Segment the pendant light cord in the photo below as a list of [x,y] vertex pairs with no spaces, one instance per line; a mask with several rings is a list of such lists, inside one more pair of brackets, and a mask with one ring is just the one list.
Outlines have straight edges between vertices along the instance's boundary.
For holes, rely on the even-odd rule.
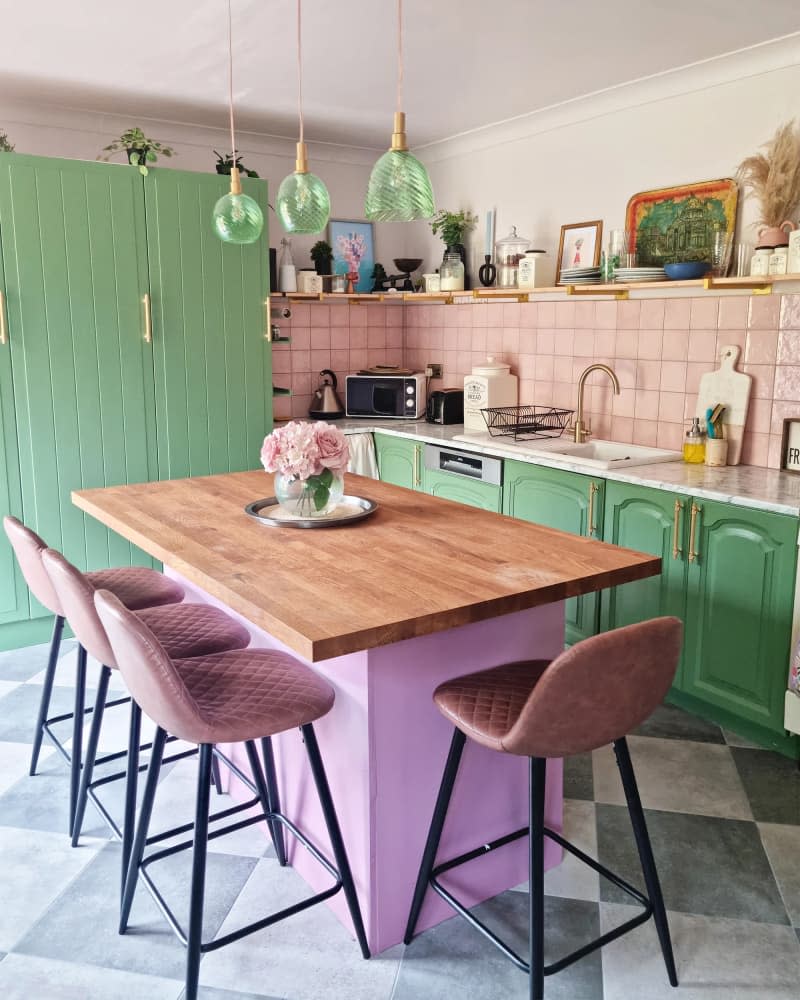
[[397,104],[397,112],[402,111],[403,83],[403,19],[402,15],[403,9],[403,0],[398,0],[397,16],[398,60]]
[[228,14],[228,66],[229,100],[229,110],[230,132],[233,166],[236,166],[236,153],[234,123],[233,82],[233,55],[232,32],[232,7],[231,0],[227,0]]
[[299,124],[299,141],[303,144],[304,138],[303,102],[302,81],[302,42],[301,19],[301,4],[302,0],[297,0],[297,52],[298,74],[298,102]]

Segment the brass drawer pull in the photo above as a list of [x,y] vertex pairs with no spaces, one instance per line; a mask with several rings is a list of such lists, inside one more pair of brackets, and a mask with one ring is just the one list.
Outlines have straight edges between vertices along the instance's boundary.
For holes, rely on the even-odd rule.
[[265,318],[265,328],[264,337],[267,342],[272,342],[273,338],[273,326],[271,320],[271,313],[270,298],[268,297],[264,300]]
[[591,481],[589,489],[588,518],[588,533],[590,537],[596,534],[596,528],[594,522],[594,508],[595,496],[599,491],[599,486],[595,483]]
[[679,545],[680,525],[684,503],[676,498],[674,506],[673,537],[673,542],[672,553],[673,559],[678,559],[682,554],[682,550]]
[[699,557],[699,553],[696,549],[695,543],[696,541],[696,529],[697,515],[703,511],[701,507],[692,502],[691,513],[688,562],[695,562]]
[[5,295],[4,292],[0,291],[0,346],[5,346],[8,342],[8,336]]
[[143,296],[144,316],[144,341],[148,344],[152,343],[152,324],[151,301],[149,293],[147,293]]
[[421,484],[421,473],[420,469],[421,447],[420,445],[414,445],[414,486],[418,488]]

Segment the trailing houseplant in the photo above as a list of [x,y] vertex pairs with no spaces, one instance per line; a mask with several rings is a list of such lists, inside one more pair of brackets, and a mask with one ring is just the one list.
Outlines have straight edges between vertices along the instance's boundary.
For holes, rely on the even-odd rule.
[[242,162],[242,156],[238,154],[238,150],[235,151],[235,156],[231,153],[221,154],[214,149],[213,151],[217,157],[216,172],[221,175],[230,175],[232,167],[236,165],[240,173],[249,177],[258,178],[258,173],[244,166]]
[[800,207],[800,127],[792,120],[781,125],[771,139],[762,147],[763,151],[746,158],[739,166],[737,176],[746,190],[753,194],[759,203],[760,217],[757,221],[762,227],[759,231],[759,246],[772,246],[786,244],[784,227],[788,221],[791,228],[795,228],[792,218]]
[[331,246],[325,240],[318,240],[312,247],[310,251],[310,256],[315,266],[316,273],[320,275],[330,275],[332,271],[333,251]]
[[470,280],[467,271],[467,256],[464,241],[465,234],[474,227],[477,217],[468,212],[460,211],[456,213],[440,210],[433,218],[430,223],[433,234],[439,236],[445,244],[445,254],[449,251],[458,253],[464,265],[464,289],[470,289]]
[[15,148],[14,144],[11,143],[6,132],[1,130],[0,131],[0,152],[14,152]]
[[127,153],[128,163],[138,166],[139,171],[145,176],[148,172],[147,164],[156,162],[159,155],[169,158],[176,155],[174,149],[157,140],[149,139],[140,128],[135,127],[125,131],[116,139],[102,150],[107,155],[96,157],[108,162],[114,154],[123,150]]

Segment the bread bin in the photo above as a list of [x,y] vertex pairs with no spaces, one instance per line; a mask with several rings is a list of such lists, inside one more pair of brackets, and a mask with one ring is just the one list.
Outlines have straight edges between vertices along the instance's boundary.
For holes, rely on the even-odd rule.
[[486,430],[486,423],[480,410],[489,407],[517,405],[518,396],[518,378],[510,372],[510,365],[497,360],[492,356],[488,356],[485,364],[474,366],[471,374],[464,377],[464,430]]

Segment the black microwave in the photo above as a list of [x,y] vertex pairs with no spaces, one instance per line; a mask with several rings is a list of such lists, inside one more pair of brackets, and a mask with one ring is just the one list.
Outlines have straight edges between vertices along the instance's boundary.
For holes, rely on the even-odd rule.
[[346,415],[350,417],[376,417],[412,420],[422,417],[426,411],[425,376],[421,373],[409,375],[346,375],[345,398]]

